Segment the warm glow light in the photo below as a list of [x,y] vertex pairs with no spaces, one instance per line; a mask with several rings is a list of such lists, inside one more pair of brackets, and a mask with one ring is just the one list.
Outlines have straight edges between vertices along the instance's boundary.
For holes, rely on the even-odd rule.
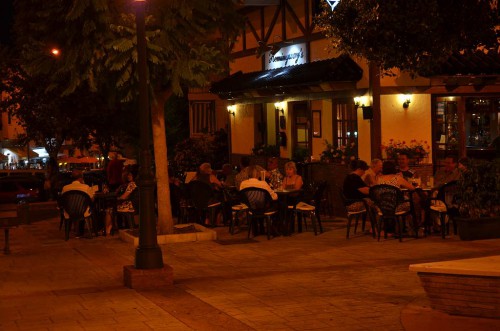
[[400,102],[402,103],[403,108],[407,109],[409,106],[411,102],[411,99],[412,95],[410,94],[400,94],[398,97]]
[[55,56],[59,56],[60,54],[60,50],[56,48],[52,48],[54,49],[51,49],[51,53]]
[[356,107],[362,107],[369,106],[369,100],[368,96],[356,96],[358,97],[354,97],[354,103]]
[[228,105],[227,108],[228,113],[234,116],[235,116],[236,106],[237,105]]
[[275,108],[282,110],[284,109],[284,107],[285,103],[283,102],[278,102],[274,103]]

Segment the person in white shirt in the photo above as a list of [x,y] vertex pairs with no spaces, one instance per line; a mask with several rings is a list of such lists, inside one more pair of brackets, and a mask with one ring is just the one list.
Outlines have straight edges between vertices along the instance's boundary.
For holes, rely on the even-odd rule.
[[259,188],[264,189],[269,192],[273,200],[277,200],[278,199],[278,195],[274,192],[266,181],[262,181],[258,179],[260,173],[256,166],[249,166],[248,169],[248,174],[250,178],[241,182],[239,189],[242,190],[246,188],[252,187],[253,188]]
[[[63,194],[68,191],[75,190],[81,191],[87,194],[93,200],[95,191],[88,185],[84,183],[83,174],[84,173],[80,170],[74,170],[73,169],[71,177],[75,180],[73,182],[63,187],[62,190],[61,194]],[[88,208],[84,215],[85,217],[89,217],[91,213],[89,208]],[[69,218],[69,215],[65,212],[64,214],[65,218]]]

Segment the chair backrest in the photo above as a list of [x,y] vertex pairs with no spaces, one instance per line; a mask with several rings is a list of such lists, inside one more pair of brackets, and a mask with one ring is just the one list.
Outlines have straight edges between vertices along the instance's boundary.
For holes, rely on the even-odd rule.
[[211,186],[211,185],[205,182],[198,180],[193,180],[188,183],[188,190],[190,198],[195,208],[206,208],[209,204],[209,202],[215,198],[215,192]]
[[313,195],[313,200],[317,203],[319,203],[322,199],[324,195],[324,193],[327,187],[327,181],[320,181],[316,186],[316,188]]
[[380,210],[384,216],[393,216],[399,203],[403,202],[403,197],[402,193],[400,189],[394,186],[385,184],[381,184],[370,187],[369,194],[370,198],[374,203]]
[[240,191],[241,198],[243,202],[247,205],[252,213],[257,214],[261,214],[267,211],[271,207],[272,198],[269,192],[264,189],[251,187],[249,187]]
[[88,194],[81,191],[75,190],[71,190],[66,192],[61,195],[61,205],[66,213],[68,214],[70,218],[75,219],[84,217],[85,212],[92,203],[91,199]]
[[460,192],[459,191],[460,189],[458,185],[458,181],[455,180],[450,182],[446,183],[440,187],[438,193],[437,198],[445,203],[445,204],[448,209],[452,207],[453,206],[455,201],[454,202],[455,195]]
[[337,190],[341,199],[341,200],[343,204],[345,208],[346,207],[356,202],[361,202],[364,200],[362,199],[351,199],[346,197],[343,191],[343,188],[339,186],[337,186]]

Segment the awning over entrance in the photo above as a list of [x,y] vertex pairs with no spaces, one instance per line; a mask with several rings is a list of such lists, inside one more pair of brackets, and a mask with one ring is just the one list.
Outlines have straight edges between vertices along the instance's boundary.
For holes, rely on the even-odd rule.
[[224,99],[258,98],[261,97],[278,96],[286,94],[295,94],[316,93],[354,89],[356,88],[356,82],[362,78],[363,71],[348,55],[344,55],[337,58],[313,62],[305,64],[264,71],[246,73],[238,72],[221,80],[213,84],[210,92],[217,94]]

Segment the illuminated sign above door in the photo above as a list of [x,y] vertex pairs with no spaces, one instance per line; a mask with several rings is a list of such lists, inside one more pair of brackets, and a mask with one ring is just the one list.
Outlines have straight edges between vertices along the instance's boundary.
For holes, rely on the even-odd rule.
[[267,70],[280,68],[290,66],[302,64],[306,63],[307,56],[306,51],[306,43],[302,43],[280,48],[273,56],[272,51],[267,51],[265,54],[265,69]]

